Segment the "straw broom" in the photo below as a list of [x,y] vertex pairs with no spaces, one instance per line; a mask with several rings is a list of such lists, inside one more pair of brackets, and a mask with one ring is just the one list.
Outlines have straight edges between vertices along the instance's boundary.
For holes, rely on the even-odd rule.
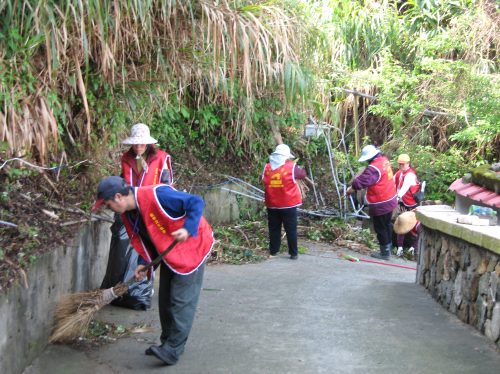
[[[133,277],[125,282],[121,282],[112,288],[102,290],[102,289],[66,295],[59,302],[55,310],[55,322],[53,332],[49,339],[49,343],[64,342],[70,342],[79,336],[84,335],[95,314],[103,307],[108,304],[116,298],[125,295],[128,291],[128,286],[136,281]],[[177,243],[176,239],[164,251],[146,266],[145,271],[159,263],[163,257],[169,253]]]

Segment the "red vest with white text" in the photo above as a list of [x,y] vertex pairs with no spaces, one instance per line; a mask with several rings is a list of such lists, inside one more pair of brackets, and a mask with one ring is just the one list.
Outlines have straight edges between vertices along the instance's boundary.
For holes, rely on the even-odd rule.
[[417,177],[415,171],[410,168],[404,172],[398,170],[395,175],[395,181],[397,189],[398,190],[403,186],[405,176],[409,174],[414,174],[417,184],[411,186],[408,190],[402,197],[402,201],[405,206],[411,207],[418,204],[413,197],[413,193],[414,194],[420,190],[420,184]]
[[[183,227],[186,216],[175,218],[168,215],[158,202],[155,190],[163,184],[155,186],[148,186],[134,189],[139,212],[143,220],[151,240],[155,247],[158,254],[165,250],[172,242],[174,239],[170,234],[174,231]],[[209,254],[214,242],[213,232],[210,226],[202,215],[199,225],[197,236],[189,236],[186,241],[178,243],[163,259],[165,263],[170,269],[176,273],[186,275],[196,270],[203,262]],[[133,227],[126,214],[121,216],[126,228],[132,245],[141,257],[149,262],[152,260],[147,249],[143,243],[139,234],[133,232]]]
[[136,160],[132,153],[129,151],[123,154],[121,161],[122,166],[123,176],[127,184],[138,187],[159,184],[162,172],[166,172],[170,173],[170,180],[173,181],[173,175],[171,165],[171,159],[169,154],[162,150],[157,149],[156,153],[148,157],[147,163],[148,165],[148,171],[143,170],[140,174],[137,169]]
[[294,174],[295,163],[292,161],[286,161],[285,164],[272,171],[270,163],[267,163],[264,169],[262,178],[265,188],[265,203],[268,208],[282,208],[280,209],[295,207],[302,204],[302,198],[299,187],[295,179]]
[[375,184],[367,188],[366,201],[370,204],[376,204],[392,200],[397,194],[396,188],[393,177],[393,173],[391,165],[387,157],[381,155],[371,162],[368,167],[375,168],[379,174],[379,179]]

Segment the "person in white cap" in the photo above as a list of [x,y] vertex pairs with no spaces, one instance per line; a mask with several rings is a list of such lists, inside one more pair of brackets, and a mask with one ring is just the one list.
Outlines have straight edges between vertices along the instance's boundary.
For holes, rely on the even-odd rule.
[[[156,147],[157,140],[151,137],[149,127],[141,122],[131,127],[130,135],[121,143],[132,146],[121,156],[122,176],[127,184],[134,187],[142,187],[161,183],[169,185],[173,185],[173,174],[171,164],[171,156],[166,152]],[[115,221],[111,228],[112,234],[112,239],[106,272],[100,288],[114,287],[119,281],[125,281],[129,274],[137,265],[139,258],[135,252],[128,250],[130,242],[120,215],[115,215]],[[153,281],[147,279],[142,282],[131,285],[127,294],[113,301],[112,305],[135,309],[149,309],[153,292]]]
[[157,140],[151,137],[149,127],[141,122],[132,126],[130,136],[123,141],[122,144],[131,145],[130,149],[122,155],[121,163],[122,165],[122,173],[125,180],[129,185],[139,187],[161,183],[173,185],[173,173],[171,165],[171,156],[166,152],[155,147]]
[[269,246],[270,256],[273,257],[277,255],[279,251],[281,243],[281,228],[283,224],[287,237],[288,251],[291,259],[295,261],[298,257],[297,230],[297,207],[302,204],[302,198],[299,186],[297,180],[306,178],[306,174],[305,170],[297,166],[295,162],[290,160],[296,157],[291,153],[289,146],[285,144],[279,144],[269,158],[269,162],[265,165],[262,176],[262,180],[265,187],[265,202],[268,214]]
[[372,253],[371,256],[377,258],[387,260],[390,258],[390,254],[392,247],[392,225],[391,220],[393,211],[397,205],[397,193],[392,168],[389,159],[377,148],[373,145],[367,145],[362,149],[362,153],[359,162],[368,162],[369,164],[361,174],[355,178],[345,193],[350,194],[356,190],[367,189],[365,199],[369,209],[369,214],[372,219],[375,232],[379,243],[380,253]]

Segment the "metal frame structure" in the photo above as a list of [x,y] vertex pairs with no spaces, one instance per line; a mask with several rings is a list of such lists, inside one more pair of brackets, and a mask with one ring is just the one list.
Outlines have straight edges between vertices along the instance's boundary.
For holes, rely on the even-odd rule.
[[[364,210],[365,206],[364,203],[360,203],[351,195],[347,195],[346,192],[348,185],[347,181],[348,174],[353,177],[354,173],[352,167],[349,161],[348,152],[344,134],[342,130],[334,126],[325,123],[319,124],[310,119],[304,130],[304,137],[324,137],[329,159],[330,170],[332,179],[338,199],[338,206],[331,209],[320,209],[320,201],[325,205],[321,192],[316,187],[314,181],[314,176],[310,164],[308,168],[309,179],[312,181],[312,187],[316,203],[316,210],[307,210],[299,208],[298,211],[301,214],[319,217],[338,217],[345,219],[355,217],[355,218],[368,219],[368,215]],[[263,202],[264,200],[264,191],[238,178],[226,175],[224,175],[228,181],[237,185],[244,191],[239,191],[226,187],[221,187],[221,189],[244,197]],[[332,132],[337,132],[340,136],[340,140],[337,146],[341,148],[346,155],[346,164],[339,167],[336,161],[334,152],[332,148]]]

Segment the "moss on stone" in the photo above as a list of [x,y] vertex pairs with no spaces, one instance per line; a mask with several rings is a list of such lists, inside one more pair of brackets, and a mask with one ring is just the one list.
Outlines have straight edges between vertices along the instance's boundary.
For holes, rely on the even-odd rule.
[[487,165],[482,165],[472,170],[472,182],[478,185],[480,185],[496,193],[500,193],[500,173],[495,172],[491,169],[491,165],[485,164]]

